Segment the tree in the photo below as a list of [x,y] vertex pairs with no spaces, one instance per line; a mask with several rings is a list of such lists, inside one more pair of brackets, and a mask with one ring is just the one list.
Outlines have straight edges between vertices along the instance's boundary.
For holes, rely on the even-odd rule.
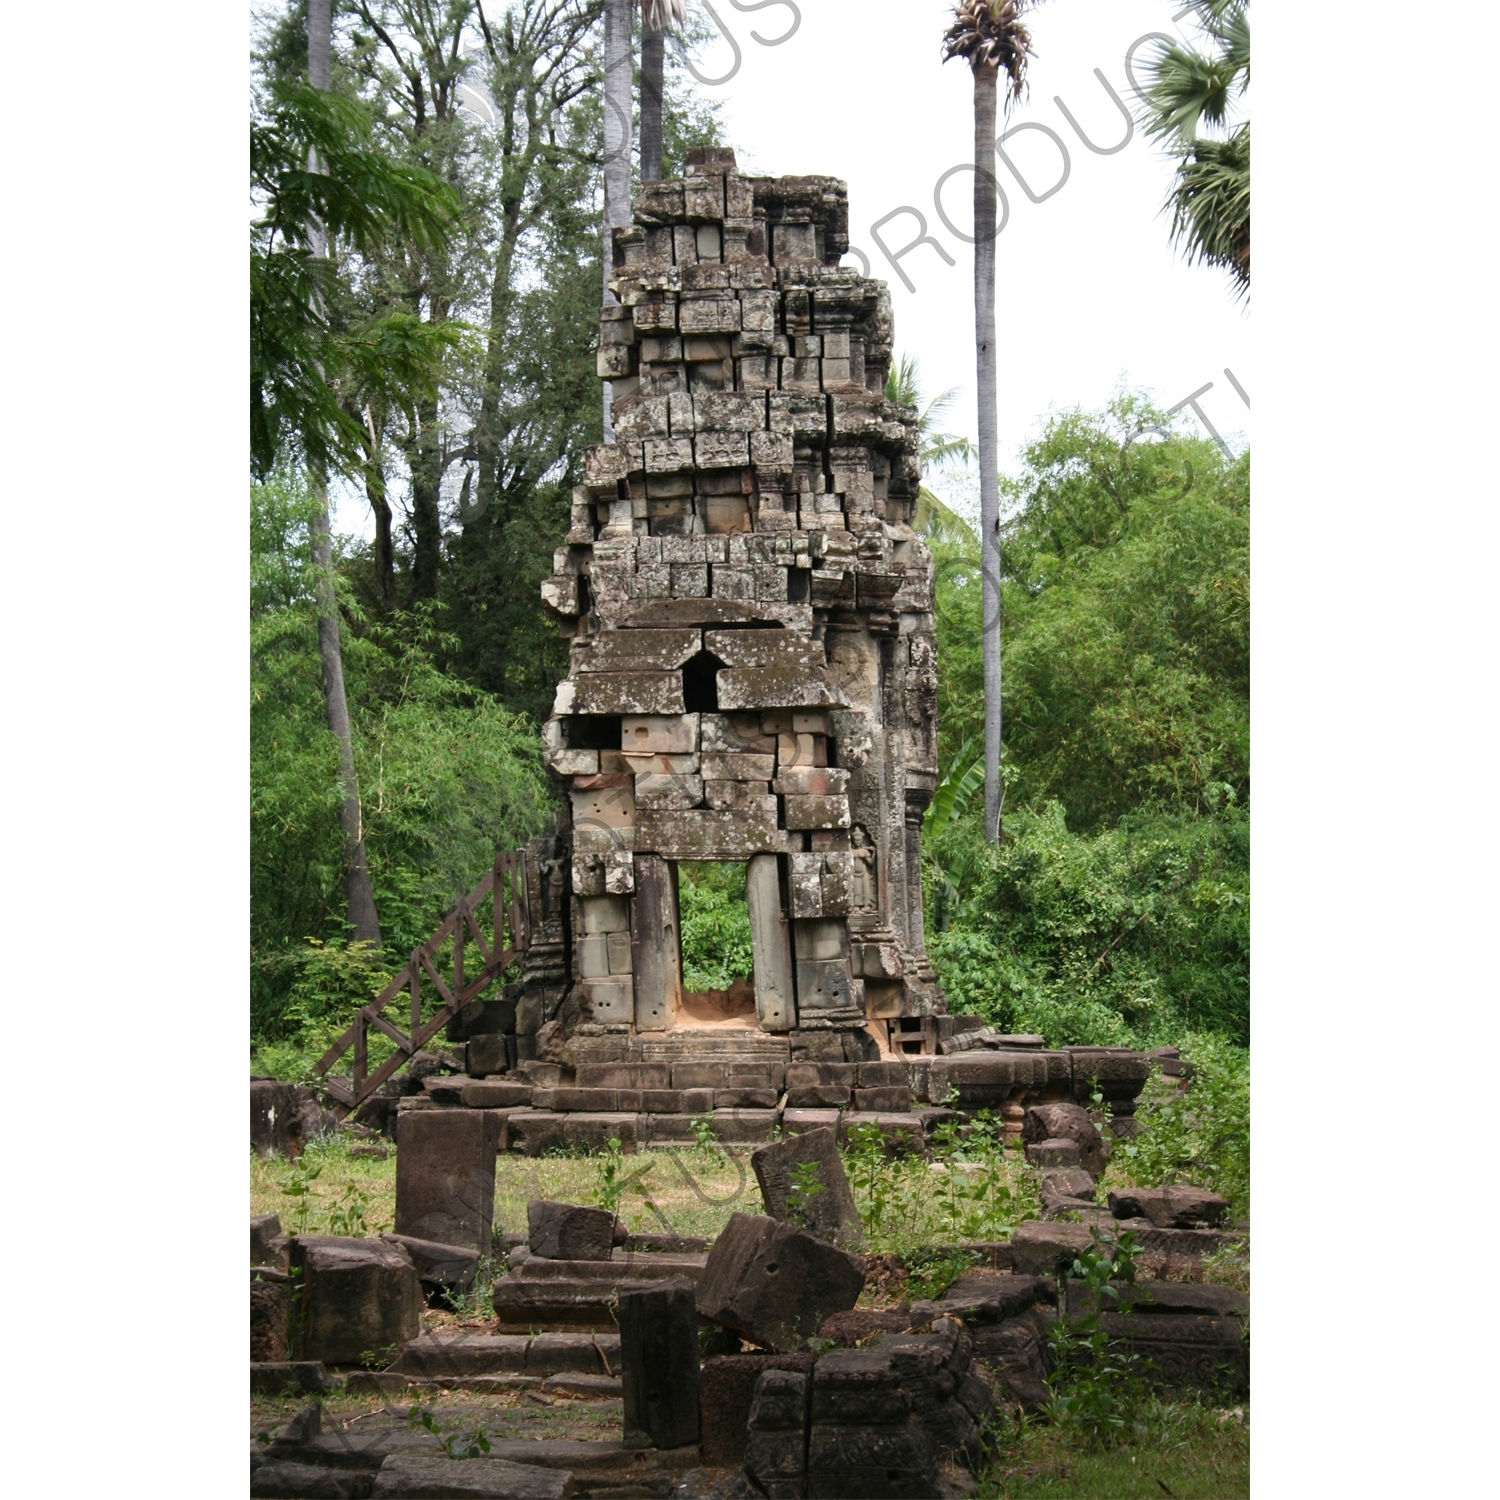
[[[309,479],[314,501],[311,530],[318,608],[318,635],[327,718],[338,750],[340,795],[339,816],[343,839],[343,866],[348,920],[355,940],[381,947],[381,934],[368,865],[361,806],[343,674],[339,614],[333,571],[326,465],[319,453],[309,455]],[[312,88],[327,92],[331,81],[331,0],[308,0],[309,80]],[[309,225],[311,254],[318,260],[327,260],[327,236],[323,225],[314,218]],[[318,170],[315,154],[309,159],[309,170]]]
[[[1248,295],[1250,283],[1250,126],[1248,118],[1230,128],[1231,111],[1250,83],[1249,0],[1201,0],[1193,9],[1199,28],[1210,45],[1208,51],[1163,42],[1143,66],[1146,79],[1143,125],[1149,137],[1164,143],[1178,164],[1165,208],[1172,211],[1171,240],[1185,249],[1188,260],[1223,268],[1231,274],[1237,296]],[[1198,134],[1202,124],[1223,133],[1217,137]]]
[[331,66],[331,0],[310,0],[307,21],[308,84],[286,83],[273,91],[270,115],[252,123],[252,182],[264,209],[252,227],[251,260],[252,384],[251,388],[252,459],[262,473],[270,471],[288,440],[300,445],[316,506],[309,525],[317,578],[318,634],[327,722],[339,755],[339,807],[348,920],[357,940],[380,945],[380,931],[369,875],[343,672],[327,503],[328,465],[354,453],[360,429],[340,404],[329,378],[347,351],[332,334],[326,313],[334,278],[329,253],[330,237],[342,233],[369,249],[395,229],[416,242],[437,243],[450,222],[452,206],[434,178],[397,168],[368,146],[369,121],[358,106],[328,97]]
[[1121,393],[1105,412],[1060,412],[1023,452],[1020,474],[1001,482],[1007,518],[1001,533],[1006,664],[1006,837],[999,846],[985,843],[980,815],[964,809],[968,755],[982,735],[981,581],[977,539],[963,533],[928,537],[936,563],[935,618],[939,649],[939,761],[945,771],[923,839],[930,949],[952,1009],[985,1013],[1007,1030],[1040,1030],[1055,1042],[1177,1042],[1184,1027],[1208,1027],[1243,1042],[1248,1035],[1249,763],[1249,458],[1226,459],[1214,441],[1186,431],[1139,397]]
[[1001,70],[1007,75],[1007,111],[1024,90],[1026,67],[1032,52],[1030,34],[1020,18],[1028,0],[962,0],[955,8],[955,21],[945,35],[945,61],[962,56],[970,62],[974,83],[975,156],[974,171],[975,314],[982,551],[981,564],[984,582],[985,838],[998,841],[1002,806],[1001,759],[1002,736],[998,477],[999,473],[995,304],[995,254],[998,185],[994,173],[998,80]]
[[672,26],[683,27],[686,23],[685,0],[641,0],[643,18],[640,91],[640,175],[643,182],[661,180],[663,156],[663,99],[666,31]]

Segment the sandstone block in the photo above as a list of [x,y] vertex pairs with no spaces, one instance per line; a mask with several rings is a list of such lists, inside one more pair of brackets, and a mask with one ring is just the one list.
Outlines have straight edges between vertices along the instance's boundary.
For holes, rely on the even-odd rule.
[[491,1250],[496,1155],[500,1147],[501,1120],[487,1109],[439,1109],[400,1114],[397,1126],[397,1163],[395,1233],[421,1240],[471,1248],[483,1256]]
[[1225,1199],[1202,1189],[1186,1185],[1172,1185],[1158,1188],[1135,1188],[1108,1192],[1108,1205],[1115,1218],[1146,1218],[1157,1228],[1191,1229],[1201,1227],[1214,1228],[1221,1225],[1230,1207]]
[[620,1288],[619,1309],[625,1446],[675,1449],[699,1441],[699,1357],[697,1312],[693,1282],[683,1279],[648,1285],[627,1285]]
[[1080,1165],[1097,1179],[1104,1174],[1106,1159],[1102,1137],[1082,1106],[1070,1103],[1034,1105],[1027,1110],[1022,1126],[1022,1139],[1029,1144],[1058,1139],[1073,1140],[1078,1146],[1080,1160],[1076,1163],[1057,1161],[1049,1164],[1061,1166]]
[[616,1223],[615,1215],[601,1209],[534,1198],[528,1204],[528,1241],[532,1254],[551,1259],[589,1261],[609,1260],[613,1247]]
[[291,1242],[291,1266],[300,1279],[299,1325],[294,1335],[301,1358],[331,1364],[359,1364],[365,1357],[394,1352],[419,1333],[422,1298],[415,1266],[404,1248],[380,1240],[300,1235]]
[[814,1333],[828,1315],[853,1307],[864,1285],[863,1261],[792,1226],[764,1216],[735,1213],[716,1240],[698,1287],[698,1306],[704,1316],[775,1352],[789,1352]]
[[622,750],[635,754],[682,754],[695,752],[698,748],[698,714],[679,714],[668,716],[642,716],[626,714],[622,718]]
[[[854,1252],[864,1250],[863,1230],[838,1149],[834,1129],[811,1130],[753,1151],[751,1161],[768,1214],[774,1219],[793,1222],[820,1239]],[[796,1190],[798,1169],[809,1166],[816,1168],[815,1189],[808,1197]]]

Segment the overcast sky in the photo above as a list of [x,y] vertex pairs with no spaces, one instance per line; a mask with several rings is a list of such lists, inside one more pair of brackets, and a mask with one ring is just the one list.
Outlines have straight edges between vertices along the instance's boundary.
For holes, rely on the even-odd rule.
[[[1094,70],[1129,104],[1126,54],[1136,40],[1152,32],[1174,34],[1180,7],[1155,0],[1049,0],[1029,16],[1035,49],[1028,98],[1014,110],[1007,126],[1028,125],[1005,148],[1039,204],[1003,164],[998,174],[1010,211],[998,241],[997,302],[1001,468],[1015,471],[1020,449],[1052,409],[1101,406],[1123,380],[1171,407],[1213,382],[1198,401],[1208,422],[1235,447],[1249,439],[1249,411],[1224,370],[1253,396],[1248,313],[1222,271],[1189,267],[1170,243],[1162,210],[1171,166],[1136,130],[1123,149],[1101,156],[1084,145],[1056,101],[1060,100],[1091,140],[1107,150],[1125,140],[1126,122]],[[698,58],[699,88],[722,102],[726,133],[744,170],[768,174],[829,173],[849,183],[851,244],[893,291],[897,350],[917,355],[926,394],[957,387],[948,429],[976,436],[971,248],[943,224],[933,193],[945,171],[972,162],[972,75],[964,62],[942,63],[941,39],[953,13],[949,0],[722,0],[707,0],[724,31]],[[959,169],[941,191],[943,209],[958,231],[972,227],[972,172]],[[362,495],[349,491],[336,499],[338,530],[370,535],[373,523]],[[929,475],[938,492],[967,511],[972,487]],[[912,245],[924,227],[913,210],[953,265],[931,244]]]

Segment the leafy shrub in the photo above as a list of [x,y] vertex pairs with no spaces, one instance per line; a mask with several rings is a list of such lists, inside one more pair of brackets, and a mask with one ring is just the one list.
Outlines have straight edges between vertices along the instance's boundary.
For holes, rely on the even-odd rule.
[[1184,1039],[1180,1048],[1195,1070],[1188,1090],[1165,1097],[1147,1095],[1137,1113],[1142,1133],[1119,1148],[1116,1158],[1139,1186],[1157,1186],[1183,1180],[1215,1192],[1228,1199],[1236,1219],[1249,1213],[1249,1053],[1212,1034],[1199,1034]]
[[678,866],[681,937],[684,984],[689,991],[727,990],[737,978],[750,975],[753,968],[751,933],[745,895],[745,866],[741,863],[683,863]]

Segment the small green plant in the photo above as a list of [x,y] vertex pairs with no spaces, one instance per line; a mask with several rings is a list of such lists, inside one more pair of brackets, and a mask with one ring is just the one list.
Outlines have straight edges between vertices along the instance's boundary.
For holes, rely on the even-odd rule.
[[1134,1232],[1113,1233],[1091,1226],[1091,1242],[1072,1262],[1071,1277],[1079,1286],[1068,1289],[1068,1301],[1077,1295],[1087,1308],[1081,1315],[1060,1317],[1049,1334],[1056,1363],[1048,1413],[1057,1426],[1071,1428],[1089,1446],[1107,1447],[1123,1436],[1142,1405],[1145,1396],[1139,1357],[1123,1341],[1113,1338],[1102,1325],[1102,1314],[1119,1305],[1121,1283],[1134,1283]]
[[691,1124],[695,1148],[718,1155],[723,1155],[717,1137],[713,1117],[711,1112],[692,1117]]
[[348,1182],[338,1200],[328,1211],[329,1233],[336,1236],[363,1238],[369,1234],[366,1217],[370,1199],[355,1182]]
[[909,1296],[914,1300],[937,1300],[944,1296],[951,1286],[973,1266],[975,1257],[968,1252],[960,1249],[949,1249],[943,1252],[915,1253],[907,1256]]
[[616,1212],[624,1189],[624,1165],[621,1139],[613,1137],[608,1141],[606,1150],[598,1157],[596,1166],[597,1180],[592,1195],[594,1205],[609,1212]]
[[820,1179],[818,1162],[809,1161],[796,1164],[790,1169],[787,1203],[789,1217],[803,1228],[808,1227],[809,1210],[813,1198],[824,1190]]
[[483,1427],[475,1427],[465,1432],[462,1422],[441,1423],[430,1409],[415,1405],[408,1410],[408,1422],[415,1427],[419,1427],[435,1436],[449,1459],[457,1460],[478,1458],[491,1452],[491,1444]]
[[645,1189],[640,1185],[655,1163],[650,1163],[628,1174],[620,1138],[611,1138],[604,1152],[596,1157],[596,1183],[591,1196],[595,1205],[612,1213],[617,1213],[624,1194],[633,1189],[645,1196]]
[[309,1228],[317,1195],[311,1185],[321,1175],[322,1164],[314,1161],[308,1153],[304,1153],[293,1162],[286,1179],[281,1186],[282,1193],[295,1200],[291,1222],[292,1234],[297,1235],[307,1234]]

